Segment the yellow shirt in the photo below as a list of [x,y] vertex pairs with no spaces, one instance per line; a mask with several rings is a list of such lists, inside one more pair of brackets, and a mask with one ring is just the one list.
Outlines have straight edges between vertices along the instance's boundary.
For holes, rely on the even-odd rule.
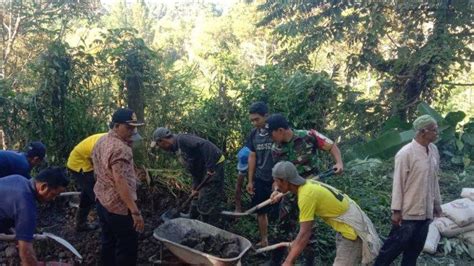
[[349,209],[349,197],[338,190],[326,184],[315,181],[307,180],[305,184],[299,187],[297,192],[299,212],[300,210],[299,219],[300,223],[302,222],[313,221],[318,215],[326,223],[332,227],[336,231],[342,234],[346,238],[354,241],[357,237],[355,230],[350,226],[344,223],[332,219],[344,214]]
[[68,159],[67,163],[67,167],[72,170],[80,173],[82,169],[83,172],[88,172],[93,171],[92,158],[91,160],[92,152],[94,146],[99,139],[108,133],[100,133],[98,134],[92,135],[83,140],[78,144],[74,148],[71,152]]

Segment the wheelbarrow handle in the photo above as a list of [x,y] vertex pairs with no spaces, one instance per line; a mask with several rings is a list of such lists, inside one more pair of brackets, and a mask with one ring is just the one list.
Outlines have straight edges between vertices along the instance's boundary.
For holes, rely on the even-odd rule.
[[[0,241],[12,241],[16,240],[16,235],[12,234],[2,234],[4,233],[0,234]],[[45,235],[41,234],[34,234],[33,237],[34,240],[44,240],[49,238]]]
[[78,196],[82,193],[80,192],[74,191],[70,191],[68,192],[63,192],[58,195],[61,197],[74,196]]
[[273,250],[278,248],[287,247],[291,247],[291,242],[281,242],[276,244],[275,244],[261,248],[255,250],[256,255],[257,254]]

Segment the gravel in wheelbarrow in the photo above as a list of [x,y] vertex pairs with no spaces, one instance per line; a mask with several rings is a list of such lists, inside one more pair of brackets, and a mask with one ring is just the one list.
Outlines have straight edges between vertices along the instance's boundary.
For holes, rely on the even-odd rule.
[[237,264],[241,258],[251,247],[250,241],[243,237],[199,221],[182,218],[170,220],[158,227],[154,232],[154,237],[163,242],[168,249],[179,258],[185,262],[192,264],[215,265],[230,265]]

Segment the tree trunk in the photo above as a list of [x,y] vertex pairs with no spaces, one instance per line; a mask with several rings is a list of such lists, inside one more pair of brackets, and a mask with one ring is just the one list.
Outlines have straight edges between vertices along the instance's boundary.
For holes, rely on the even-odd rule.
[[144,121],[144,102],[142,88],[142,82],[141,80],[138,76],[134,75],[130,75],[132,76],[128,76],[125,80],[125,84],[127,91],[127,97],[128,107],[133,110],[134,110],[136,114],[139,121]]

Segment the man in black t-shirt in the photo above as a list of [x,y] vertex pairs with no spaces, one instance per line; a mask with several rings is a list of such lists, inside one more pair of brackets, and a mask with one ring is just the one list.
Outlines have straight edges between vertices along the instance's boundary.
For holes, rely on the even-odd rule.
[[[201,216],[201,220],[207,223],[216,224],[221,210],[224,199],[224,163],[225,159],[221,150],[214,144],[207,140],[191,134],[172,134],[170,130],[163,127],[158,127],[153,134],[153,141],[150,147],[158,147],[163,150],[175,153],[179,160],[186,168],[192,176],[192,194],[197,195],[191,203],[190,218],[195,219]],[[197,187],[204,181],[206,177],[210,177],[203,185],[198,192]]]
[[[268,114],[268,108],[266,104],[262,102],[254,102],[249,109],[249,117],[251,122],[254,127],[249,136],[247,141],[247,145],[251,151],[249,155],[248,166],[248,179],[247,190],[252,196],[252,205],[254,206],[264,201],[269,198],[272,192],[272,185],[273,181],[272,174],[273,161],[272,156],[272,146],[273,142],[271,136],[268,132],[265,127]],[[256,246],[268,246],[268,219],[267,215],[270,209],[269,206],[257,211],[257,216],[259,229],[261,240]]]

